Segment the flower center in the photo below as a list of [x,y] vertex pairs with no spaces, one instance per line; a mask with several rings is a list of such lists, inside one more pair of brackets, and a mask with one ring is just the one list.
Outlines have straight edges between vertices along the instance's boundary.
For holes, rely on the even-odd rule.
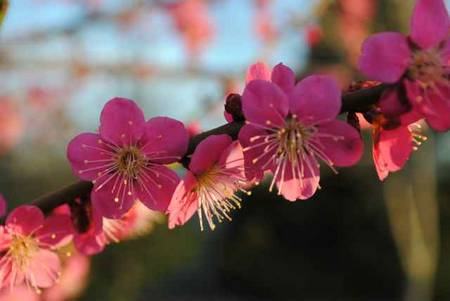
[[37,240],[30,236],[13,235],[9,250],[10,255],[14,262],[16,266],[21,269],[25,269],[33,255],[39,250],[39,248]]
[[136,179],[138,177],[139,173],[146,163],[145,157],[142,153],[137,147],[133,146],[129,146],[120,150],[117,155],[116,162],[117,170],[121,173],[128,178],[132,178]]
[[307,142],[309,138],[313,135],[314,131],[314,127],[307,127],[298,122],[295,118],[288,118],[285,123],[285,127],[279,129],[277,133],[277,137],[279,144],[277,151],[277,155],[285,157],[292,163],[296,163],[298,159],[301,152],[306,151]]
[[431,49],[429,50],[419,50],[414,52],[412,56],[412,62],[409,68],[408,72],[409,76],[418,81],[423,85],[423,88],[433,87],[436,83],[442,83],[445,79],[445,69],[442,58],[439,51],[436,49]]
[[218,166],[215,166],[197,178],[197,185],[194,192],[197,196],[198,202],[198,212],[201,230],[203,231],[203,215],[204,215],[211,230],[215,230],[214,216],[220,224],[225,219],[232,221],[229,212],[232,210],[240,208],[242,199],[234,193],[239,190],[248,194],[250,193],[241,188],[244,182],[245,184],[245,179],[241,176],[239,167],[229,168],[225,169]]

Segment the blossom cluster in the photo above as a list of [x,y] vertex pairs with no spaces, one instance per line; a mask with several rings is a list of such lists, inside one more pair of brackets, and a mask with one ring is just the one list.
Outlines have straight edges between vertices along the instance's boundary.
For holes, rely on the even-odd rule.
[[[189,141],[190,134],[182,122],[166,117],[145,118],[144,113],[133,99],[113,98],[105,104],[100,116],[98,132],[82,133],[72,139],[67,148],[67,156],[74,174],[81,180],[93,182],[92,192],[57,208],[46,218],[37,206],[25,205],[14,209],[0,228],[0,286],[4,289],[26,285],[38,291],[53,286],[61,275],[61,254],[73,253],[91,255],[101,252],[108,244],[146,232],[164,215],[168,215],[168,228],[174,228],[183,225],[197,213],[201,230],[207,226],[213,230],[219,222],[232,219],[232,211],[241,207],[244,197],[269,174],[268,191],[275,190],[288,201],[305,200],[311,198],[320,187],[320,166],[325,165],[335,173],[339,167],[349,167],[358,163],[363,154],[363,142],[357,121],[349,122],[339,118],[342,111],[342,92],[336,80],[327,75],[309,75],[298,81],[293,70],[281,63],[271,69],[262,62],[249,67],[243,92],[227,96],[225,118],[230,122],[240,126],[237,136],[230,133],[202,134]],[[387,87],[376,104],[361,115],[372,125],[374,165],[380,179],[385,179],[389,173],[400,170],[409,158],[413,149],[426,139],[418,131],[422,119],[434,130],[441,132],[450,130],[450,87],[449,83],[450,43],[448,32],[450,21],[443,0],[418,0],[413,13],[410,36],[392,32],[375,34],[364,42],[359,63],[360,70],[370,81],[351,89],[358,89],[385,83]],[[1,214],[6,213],[6,203],[2,200],[0,207]]]

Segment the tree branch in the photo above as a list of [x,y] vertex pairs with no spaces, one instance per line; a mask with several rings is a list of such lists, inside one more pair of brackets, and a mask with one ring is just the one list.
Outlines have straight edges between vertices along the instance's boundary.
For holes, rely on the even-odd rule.
[[[38,206],[44,213],[48,214],[54,209],[63,204],[68,203],[77,198],[84,198],[90,194],[93,186],[92,182],[79,181],[56,191],[40,197],[34,200],[32,204]],[[379,99],[381,95],[389,86],[384,84],[377,86],[352,92],[345,93],[342,98],[342,106],[341,113],[352,112],[364,112],[370,109]],[[188,165],[191,155],[199,143],[209,136],[213,135],[224,134],[230,135],[233,139],[237,139],[240,130],[246,122],[232,122],[202,133],[193,137],[189,142],[187,153],[179,162],[185,166]]]

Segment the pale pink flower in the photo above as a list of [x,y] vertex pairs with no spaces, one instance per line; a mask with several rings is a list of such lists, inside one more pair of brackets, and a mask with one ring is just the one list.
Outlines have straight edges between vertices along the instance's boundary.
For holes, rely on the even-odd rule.
[[20,285],[22,286],[15,287],[14,289],[5,288],[0,291],[0,301],[41,301],[40,296],[37,292],[24,285]]
[[57,284],[43,292],[42,299],[46,301],[57,301],[72,300],[80,295],[86,286],[90,268],[90,261],[89,257],[76,253],[66,258],[63,265],[62,274]]
[[271,74],[271,82],[266,80],[252,80],[247,84],[242,97],[243,112],[246,118],[246,124],[240,132],[239,139],[244,151],[245,168],[247,179],[260,181],[266,170],[274,172],[270,190],[277,184],[279,194],[291,201],[298,199],[307,199],[314,194],[319,185],[319,161],[323,162],[334,170],[334,166],[350,166],[358,162],[362,154],[363,145],[359,134],[353,127],[342,121],[336,120],[341,108],[341,92],[335,80],[327,76],[310,76],[295,85],[294,71],[280,63],[273,70]]
[[449,78],[450,46],[449,31],[450,19],[443,0],[417,0],[411,20],[411,28],[410,37],[396,32],[387,32],[375,34],[370,37],[364,42],[359,63],[360,70],[367,76],[372,79],[387,83],[397,84],[398,89],[406,88],[406,95],[413,107],[424,116],[429,126],[438,131],[445,131],[450,129],[450,91]]
[[127,212],[137,199],[151,209],[164,212],[179,181],[177,174],[164,165],[178,161],[186,152],[188,141],[188,134],[182,123],[173,119],[165,117],[155,117],[146,122],[142,111],[133,101],[122,98],[114,98],[106,104],[101,114],[99,133],[83,133],[74,138],[68,145],[67,155],[75,174],[82,180],[92,181],[95,185],[91,194],[92,203],[100,215],[110,218],[118,218]]
[[211,135],[199,144],[192,155],[188,170],[184,178],[178,186],[174,194],[168,209],[169,219],[169,229],[185,224],[197,211],[199,218],[201,230],[203,230],[203,219],[205,219],[211,229],[215,230],[215,220],[221,222],[226,219],[231,220],[230,211],[241,207],[241,199],[236,193],[239,191],[245,191],[242,188],[245,183],[245,178],[243,174],[243,162],[242,151],[239,144],[235,142],[227,135]]
[[24,284],[38,291],[42,288],[51,287],[60,276],[60,260],[58,256],[53,250],[67,243],[73,234],[73,230],[70,219],[66,216],[51,216],[45,219],[43,214],[40,209],[34,206],[24,205],[13,210],[8,216],[6,220],[5,226],[0,226],[0,251],[2,254],[0,261],[0,282],[1,288],[12,288]]

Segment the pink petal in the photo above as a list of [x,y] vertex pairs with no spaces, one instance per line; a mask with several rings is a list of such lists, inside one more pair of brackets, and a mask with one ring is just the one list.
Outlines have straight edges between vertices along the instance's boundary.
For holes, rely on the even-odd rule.
[[222,135],[212,135],[208,137],[201,142],[199,144],[192,155],[190,164],[189,165],[189,170],[193,172],[196,175],[200,175],[217,163],[222,153],[232,142],[232,140],[230,136],[224,134]]
[[7,210],[7,202],[5,198],[0,193],[0,217],[2,217],[6,214]]
[[284,120],[288,112],[288,99],[286,95],[277,85],[270,82],[259,80],[254,80],[247,84],[244,90],[242,98],[242,107],[244,115],[248,121],[254,123],[266,126],[276,125],[281,126],[284,124]]
[[146,190],[138,187],[137,192],[139,198],[137,199],[149,209],[161,212],[166,212],[168,206],[174,192],[180,180],[177,174],[172,170],[164,166],[155,166],[151,167],[151,171],[147,171],[146,176],[142,177]]
[[145,125],[145,119],[142,111],[134,101],[124,98],[115,97],[106,103],[101,113],[100,120],[100,126],[99,131],[102,138],[114,144],[119,146],[132,144],[139,140],[144,133]]
[[278,175],[276,183],[280,194],[286,199],[290,201],[295,201],[298,199],[305,200],[311,197],[316,191],[319,185],[320,175],[318,165],[316,160],[312,158],[308,158],[309,164],[305,161],[303,162],[304,166],[304,176],[300,179],[298,176],[298,174],[294,176],[292,172],[292,167],[291,162],[287,163],[285,168],[284,179],[282,176],[281,170]]
[[429,89],[425,91],[418,86],[420,85],[410,82],[405,82],[407,89],[408,97],[418,111],[422,113],[430,127],[437,131],[443,132],[450,129],[450,88],[437,85],[435,90]]
[[265,63],[259,62],[250,66],[247,71],[246,80],[247,85],[250,81],[255,80],[264,80],[269,81],[271,77],[271,73],[270,69]]
[[227,169],[235,169],[243,167],[244,162],[244,158],[242,148],[239,142],[238,141],[234,141],[225,149],[224,149],[218,162],[218,165],[222,166]]
[[272,82],[276,84],[287,94],[289,94],[293,89],[295,85],[295,74],[292,69],[281,63],[274,67],[271,77]]
[[305,124],[327,122],[335,119],[339,113],[341,108],[341,91],[336,81],[330,76],[312,75],[305,78],[296,85],[290,96],[290,112],[297,115],[299,120]]
[[[1,225],[0,226],[0,252],[4,252],[5,251],[9,248],[12,238],[11,234],[6,230],[5,226]],[[0,282],[0,288],[1,286],[1,280]]]
[[224,117],[227,122],[230,123],[234,121],[232,114],[228,113],[229,112],[224,111]]
[[[132,206],[137,198],[136,193],[130,195],[127,190],[122,183],[123,179],[118,180],[115,188],[114,183],[116,179],[113,179],[105,184],[101,184],[95,183],[94,187],[91,193],[92,206],[98,213],[100,215],[105,217],[114,219],[119,218],[125,214]],[[119,185],[121,187],[119,192],[118,188]]]
[[39,295],[32,289],[24,285],[19,286],[15,287],[12,290],[6,286],[5,289],[1,291],[0,296],[0,301],[39,301],[41,300]]
[[82,133],[71,140],[67,148],[67,157],[71,165],[74,174],[82,180],[91,181],[97,178],[99,172],[108,169],[105,166],[108,162],[104,160],[112,159],[111,149],[105,146],[105,142],[101,139],[99,135],[92,133]]
[[[239,134],[239,140],[243,148],[245,171],[246,178],[250,181],[260,181],[264,176],[264,171],[272,169],[273,164],[266,164],[268,160],[274,156],[277,148],[272,149],[267,152],[265,152],[266,144],[261,144],[264,140],[267,135],[266,131],[255,127],[251,125],[244,125]],[[253,141],[251,137],[258,137],[262,137]],[[261,156],[264,153],[267,155]],[[266,167],[263,169],[264,165]]]
[[8,216],[5,223],[7,227],[14,230],[14,232],[18,232],[23,235],[28,235],[32,233],[38,229],[43,225],[44,221],[44,216],[42,212],[38,207],[30,205],[23,205],[14,209]]
[[408,125],[417,121],[424,117],[414,108],[413,108],[406,98],[402,99],[400,95],[404,93],[404,91],[402,91],[398,88],[392,88],[394,89],[389,89],[384,92],[379,101],[378,104],[382,113],[389,118],[395,118],[399,120],[400,124],[404,125]]
[[387,176],[389,172],[394,172],[402,169],[404,165],[411,155],[413,147],[412,135],[408,128],[409,127],[399,127],[393,130],[381,130],[378,136],[374,137],[373,157],[376,169],[379,176],[380,180],[384,180]]
[[143,150],[151,160],[153,162],[157,162],[163,164],[169,164],[178,161],[186,152],[189,139],[189,135],[182,122],[166,117],[156,117],[147,121],[145,128],[145,133],[143,139],[142,139],[145,144]]
[[194,215],[198,208],[198,202],[195,193],[190,193],[196,187],[197,181],[194,175],[189,171],[187,171],[185,178],[179,183],[174,193],[169,205],[168,210],[168,227],[171,229],[184,224]]
[[32,285],[37,287],[46,288],[51,287],[56,281],[59,277],[59,273],[61,269],[60,259],[56,253],[46,250],[41,249],[33,256],[26,272],[26,278],[30,281]]
[[103,233],[97,234],[91,231],[75,236],[74,240],[74,244],[77,250],[81,253],[85,255],[90,256],[97,254],[103,251],[106,245],[106,240]]
[[391,32],[381,33],[375,34],[366,39],[362,47],[362,52],[359,61],[359,69],[368,79],[375,80],[387,83],[396,83],[403,75],[405,73],[410,62],[411,52],[406,37],[399,33]]
[[423,49],[427,49],[436,46],[445,39],[447,38],[450,25],[448,12],[446,8],[443,0],[419,0],[416,2],[411,21],[411,37],[414,42]]
[[320,143],[317,147],[323,146],[322,149],[328,159],[336,166],[351,166],[355,164],[360,160],[363,153],[363,142],[360,135],[356,129],[344,122],[339,120],[336,120],[328,123],[322,124],[318,127],[319,132],[318,135],[324,135],[319,138]]
[[35,238],[39,239],[39,243],[43,246],[47,247],[53,246],[55,247],[61,245],[68,242],[74,233],[74,229],[70,217],[67,215],[52,215],[45,220],[43,227],[36,231]]

